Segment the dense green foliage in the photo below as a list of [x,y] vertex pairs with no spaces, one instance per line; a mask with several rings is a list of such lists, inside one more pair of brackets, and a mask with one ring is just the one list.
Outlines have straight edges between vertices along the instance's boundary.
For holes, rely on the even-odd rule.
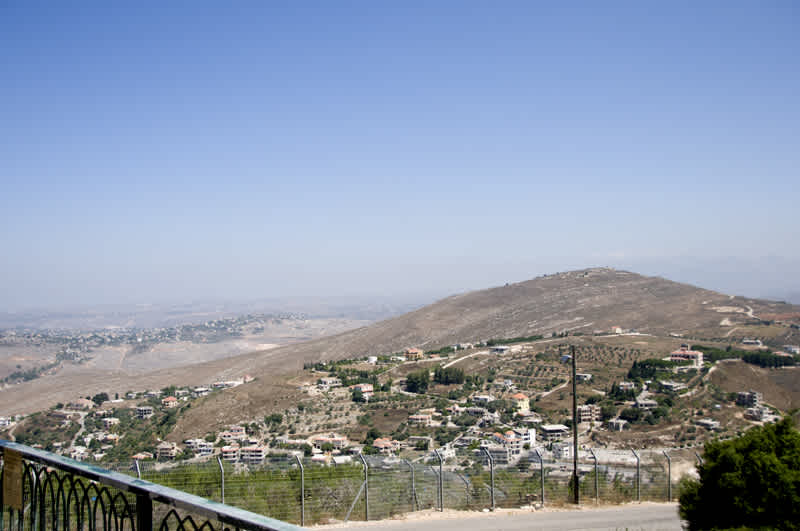
[[358,370],[350,368],[340,368],[342,367],[336,369],[335,376],[341,380],[343,386],[347,387],[363,383],[370,383],[376,388],[380,386],[377,375],[375,371]]
[[737,350],[729,346],[725,350],[712,347],[700,346],[695,345],[693,348],[703,352],[705,361],[714,362],[725,359],[741,359],[745,362],[767,368],[773,368],[787,366],[793,366],[797,364],[797,360],[793,357],[787,356],[779,356],[768,351],[761,351],[757,352]]
[[427,391],[430,379],[428,369],[425,369],[408,374],[406,381],[406,387],[407,391],[415,393],[423,393]]
[[360,403],[366,402],[366,398],[364,396],[363,391],[359,388],[354,388],[351,393],[351,397],[353,401],[353,402]]
[[627,375],[627,379],[653,379],[660,372],[668,371],[681,363],[666,360],[656,359],[646,359],[641,361],[634,361],[632,366]]
[[437,367],[434,373],[434,382],[441,384],[462,384],[465,380],[465,375],[464,370],[454,367],[445,368]]
[[266,424],[275,425],[283,423],[283,415],[279,413],[274,413],[269,415],[265,416],[264,421]]
[[90,398],[98,406],[109,400],[109,396],[107,393],[103,392],[97,394]]
[[710,442],[706,444],[703,464],[699,466],[699,480],[684,480],[681,485],[680,504],[681,517],[687,521],[691,530],[738,528],[787,529],[800,529],[800,433],[792,426],[790,418],[786,418],[779,423],[751,429],[742,436],[733,440]]
[[703,352],[704,356],[704,361],[714,362],[726,359],[740,359],[748,352],[733,349],[730,345],[724,349],[699,345],[693,345],[691,349],[698,351]]
[[454,352],[455,352],[456,349],[452,346],[446,346],[448,347],[443,347],[436,349],[424,351],[426,355],[431,355],[448,354]]
[[753,352],[742,355],[742,360],[748,363],[767,368],[772,368],[788,366],[792,366],[796,364],[795,358],[788,356],[779,356],[771,353],[763,352]]
[[642,417],[643,411],[639,409],[631,407],[632,408],[626,408],[621,411],[619,415],[620,418],[629,422],[634,422],[638,421]]
[[607,395],[611,399],[619,401],[631,401],[635,400],[636,393],[633,389],[629,390],[624,390],[620,388],[617,382],[613,382],[610,390]]
[[486,346],[492,346],[510,344],[531,341],[535,341],[543,339],[543,336],[539,335],[535,335],[531,336],[523,336],[508,338],[495,338],[491,339],[486,342]]

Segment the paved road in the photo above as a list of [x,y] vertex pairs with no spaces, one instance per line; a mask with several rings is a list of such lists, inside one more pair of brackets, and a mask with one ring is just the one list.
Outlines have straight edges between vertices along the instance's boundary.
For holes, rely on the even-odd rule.
[[426,518],[412,518],[404,521],[398,520],[354,524],[352,527],[390,531],[408,531],[420,529],[439,531],[477,531],[481,530],[504,531],[520,531],[532,529],[563,530],[575,531],[588,530],[682,530],[681,522],[677,513],[677,504],[650,504],[594,509],[554,511],[481,514],[462,517]]

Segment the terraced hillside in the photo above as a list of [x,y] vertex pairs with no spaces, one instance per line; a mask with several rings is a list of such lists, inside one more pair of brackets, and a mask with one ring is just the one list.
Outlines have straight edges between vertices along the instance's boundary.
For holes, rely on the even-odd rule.
[[394,353],[410,346],[430,349],[461,342],[472,342],[496,338],[567,332],[574,334],[591,334],[595,331],[608,332],[614,327],[657,336],[679,335],[686,338],[735,340],[741,337],[761,337],[765,343],[775,346],[800,342],[800,307],[783,303],[730,296],[656,277],[647,277],[628,272],[602,268],[548,275],[524,282],[453,296],[410,313],[335,336],[230,359],[225,376],[236,376],[247,373],[257,377],[257,381],[211,398],[192,410],[180,423],[226,422],[260,415],[280,401],[292,400],[294,390],[286,384],[289,375],[295,374],[305,363]]

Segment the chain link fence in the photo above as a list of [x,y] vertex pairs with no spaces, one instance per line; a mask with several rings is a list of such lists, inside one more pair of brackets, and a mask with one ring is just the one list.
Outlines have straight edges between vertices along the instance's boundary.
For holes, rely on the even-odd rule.
[[[355,456],[351,462],[343,464],[321,464],[291,455],[271,456],[259,465],[230,464],[215,458],[204,463],[175,463],[137,462],[108,466],[113,470],[288,522],[304,525],[342,521],[386,519],[398,514],[428,509],[476,510],[549,505],[565,505],[572,502],[572,460],[556,460],[533,453],[512,465],[498,465],[478,451],[440,460],[437,455],[423,462],[412,462],[392,457]],[[598,451],[579,452],[579,493],[582,504],[614,504],[635,501],[672,501],[674,485],[670,480],[670,458],[662,452]]]

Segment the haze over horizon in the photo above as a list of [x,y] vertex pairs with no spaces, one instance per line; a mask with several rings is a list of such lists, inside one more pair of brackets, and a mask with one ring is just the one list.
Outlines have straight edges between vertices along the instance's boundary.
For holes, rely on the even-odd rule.
[[192,3],[190,8],[144,2],[128,7],[90,2],[78,4],[7,2],[0,6],[0,79],[0,249],[0,311],[37,307],[300,296],[375,296],[435,298],[573,269],[606,265],[737,295],[800,301],[797,189],[800,161],[800,34],[796,31],[800,8],[792,1],[643,4],[632,2],[560,5],[442,1],[389,6],[367,2],[298,5]]

